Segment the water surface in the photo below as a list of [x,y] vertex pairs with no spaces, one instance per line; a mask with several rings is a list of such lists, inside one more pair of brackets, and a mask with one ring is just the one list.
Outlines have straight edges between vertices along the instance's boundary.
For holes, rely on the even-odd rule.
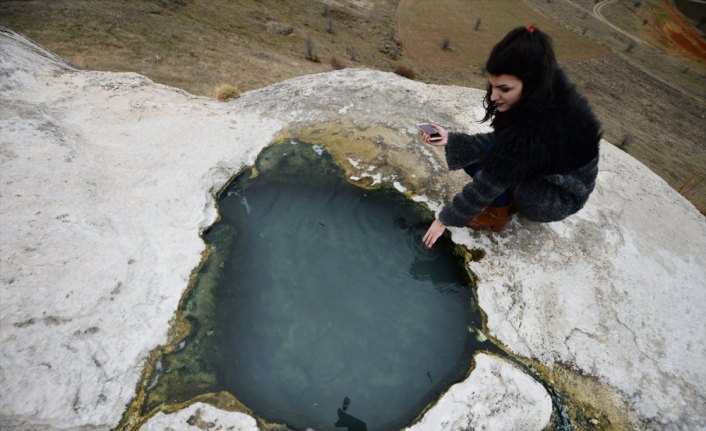
[[[225,389],[267,421],[285,423],[296,430],[395,430],[404,427],[451,384],[464,378],[470,367],[472,354],[477,345],[470,329],[478,325],[466,271],[451,242],[443,237],[431,252],[420,245],[432,215],[394,190],[368,191],[348,185],[341,172],[322,149],[299,143],[287,143],[267,149],[258,159],[255,179],[249,171],[232,183],[219,202],[222,219],[205,237],[215,250],[199,277],[211,284],[209,299],[200,298],[197,285],[186,311],[199,335],[182,350],[198,360],[163,359],[169,370],[199,365],[208,377],[202,378],[204,389]],[[210,304],[208,316],[198,316],[197,302]]]

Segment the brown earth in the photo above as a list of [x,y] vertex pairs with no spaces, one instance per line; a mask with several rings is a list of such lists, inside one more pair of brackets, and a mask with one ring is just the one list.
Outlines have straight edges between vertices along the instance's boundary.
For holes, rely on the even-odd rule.
[[[223,84],[235,85],[242,91],[263,87],[291,77],[343,67],[365,67],[389,71],[405,68],[419,80],[431,83],[485,87],[482,65],[492,45],[516,25],[536,24],[553,36],[559,60],[582,92],[589,98],[603,124],[606,138],[647,165],[706,214],[706,67],[703,34],[667,0],[651,0],[640,2],[611,2],[601,12],[611,22],[646,43],[637,45],[592,16],[593,0],[436,0],[288,0],[198,1],[188,0],[133,0],[118,2],[106,0],[0,0],[0,23],[28,36],[84,69],[141,72],[156,81],[186,89],[192,93],[214,97],[216,88]],[[441,47],[447,38],[447,50]]]
[[669,19],[665,19],[660,26],[661,31],[671,41],[673,48],[683,55],[702,63],[706,63],[706,42],[693,26],[686,21],[671,3],[665,0],[661,0],[669,15]]

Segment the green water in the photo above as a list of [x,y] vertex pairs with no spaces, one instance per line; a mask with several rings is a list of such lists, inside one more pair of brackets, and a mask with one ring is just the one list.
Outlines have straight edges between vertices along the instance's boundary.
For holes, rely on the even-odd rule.
[[412,421],[426,405],[468,372],[477,343],[469,329],[480,324],[465,271],[452,243],[444,237],[430,252],[420,242],[432,215],[394,190],[366,191],[349,185],[328,155],[320,149],[299,143],[287,143],[267,149],[257,160],[258,176],[252,179],[248,171],[229,186],[219,203],[222,218],[204,238],[215,248],[184,308],[194,330],[178,352],[163,357],[146,407],[151,409],[158,400],[176,402],[208,391],[227,390],[262,418],[300,430],[397,430]]

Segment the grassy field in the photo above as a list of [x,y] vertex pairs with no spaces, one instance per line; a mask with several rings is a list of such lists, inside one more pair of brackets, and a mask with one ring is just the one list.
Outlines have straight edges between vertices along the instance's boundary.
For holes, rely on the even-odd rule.
[[[216,97],[216,89],[226,83],[244,92],[304,74],[328,71],[340,67],[367,67],[388,72],[403,67],[413,72],[417,79],[430,83],[485,87],[482,66],[491,48],[510,28],[531,23],[547,31],[553,38],[560,63],[594,107],[604,127],[604,137],[647,165],[706,214],[706,62],[697,57],[705,36],[680,16],[669,0],[646,0],[638,3],[618,1],[607,4],[601,11],[609,21],[646,42],[631,48],[631,40],[613,30],[593,15],[594,0],[297,0],[196,1],[192,0],[0,0],[0,24],[27,35],[81,68],[112,71],[135,71],[158,82],[179,87],[195,94]],[[306,59],[307,39],[317,61]],[[446,38],[450,49],[441,49]]]

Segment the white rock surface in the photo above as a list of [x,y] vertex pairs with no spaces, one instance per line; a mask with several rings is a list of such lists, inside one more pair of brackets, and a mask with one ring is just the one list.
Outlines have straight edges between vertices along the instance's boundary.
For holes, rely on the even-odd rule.
[[[438,170],[441,153],[418,149],[413,123],[428,117],[440,120],[450,128],[473,132],[488,129],[476,123],[482,92],[468,88],[431,86],[384,73],[362,70],[345,70],[290,80],[243,96],[227,105],[153,83],[140,75],[77,71],[22,37],[0,29],[0,379],[0,429],[109,429],[115,426],[133,396],[147,352],[165,342],[169,323],[204,247],[198,233],[217,218],[212,193],[252,160],[282,128],[294,124],[355,119],[360,124],[382,125],[408,141],[410,157],[419,157],[420,175]],[[487,312],[489,332],[516,353],[550,364],[560,361],[610,385],[627,399],[636,429],[706,429],[706,225],[705,218],[654,173],[605,142],[597,188],[584,211],[560,223],[539,224],[517,219],[501,236],[454,229],[454,240],[487,250],[487,257],[471,266],[479,278],[479,304]],[[449,392],[414,429],[435,430],[471,419],[477,429],[504,429],[523,420],[541,429],[547,421],[545,395],[520,370],[498,359],[479,354],[478,367],[465,382]],[[235,416],[201,404],[177,414],[156,416],[147,424],[177,429],[199,409],[209,421],[224,425]],[[412,190],[405,178],[385,175],[380,180]],[[513,397],[487,391],[496,377]],[[479,400],[467,410],[461,405],[445,410],[455,399]],[[429,188],[415,191],[434,198],[450,194]],[[485,404],[500,399],[503,410]],[[436,420],[437,411],[450,416]],[[380,148],[391,144],[381,138]]]
[[482,353],[475,356],[476,365],[472,373],[466,380],[451,387],[441,400],[424,415],[418,423],[406,429],[408,431],[424,431],[429,430],[444,431],[467,430],[515,430],[519,431],[544,429],[549,422],[552,411],[551,399],[545,389],[536,381],[507,362]]
[[478,286],[479,302],[487,314],[489,331],[514,352],[550,365],[556,362],[568,364],[616,388],[634,409],[632,419],[638,429],[706,429],[706,220],[692,205],[644,166],[611,145],[603,145],[598,185],[583,211],[559,223],[539,224],[520,219],[491,241],[487,235],[471,234],[467,231],[456,232],[455,240],[474,246],[481,244],[489,250],[486,258],[471,267],[480,278]]
[[216,216],[211,190],[220,188],[240,167],[251,162],[282,124],[247,112],[234,112],[215,102],[158,85],[139,75],[80,72],[45,57],[35,46],[17,36],[1,33],[0,38],[0,72],[3,76],[0,151],[2,166],[0,180],[1,272],[0,276],[2,356],[0,364],[0,411],[4,417],[48,428],[90,426],[98,429],[115,427],[135,390],[147,352],[165,341],[170,319],[204,248],[198,231],[212,223]]
[[706,220],[692,205],[644,166],[611,145],[603,145],[598,185],[583,211],[559,223],[540,224],[518,219],[500,235],[493,238],[465,230],[456,232],[455,241],[471,246],[488,248],[487,258],[470,267],[479,276],[478,299],[488,316],[488,330],[514,352],[550,365],[556,362],[568,364],[615,387],[634,409],[631,419],[638,429],[706,429]]

